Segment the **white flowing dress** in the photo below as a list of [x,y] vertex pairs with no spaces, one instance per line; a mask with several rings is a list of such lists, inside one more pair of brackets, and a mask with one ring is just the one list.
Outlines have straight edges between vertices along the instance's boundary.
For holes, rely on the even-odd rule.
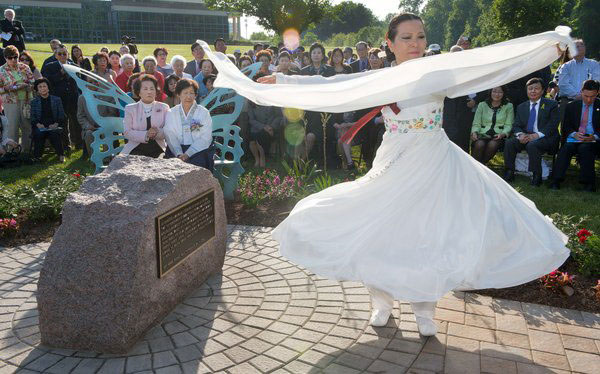
[[321,276],[341,280],[359,281],[369,286],[385,291],[397,299],[413,302],[436,301],[449,291],[459,289],[503,288],[525,283],[550,272],[562,264],[569,255],[566,236],[553,225],[550,219],[539,212],[531,201],[521,195],[495,173],[476,161],[449,140],[442,128],[443,97],[457,97],[504,84],[547,66],[558,57],[557,46],[574,48],[568,28],[560,27],[553,31],[473,50],[412,60],[396,67],[365,73],[327,78],[277,75],[277,85],[261,85],[250,81],[221,55],[212,53],[204,42],[205,49],[219,71],[215,86],[234,88],[239,94],[262,105],[273,105],[319,111],[342,112],[395,102],[402,109],[397,115],[387,106],[383,110],[386,131],[371,170],[356,181],[338,184],[301,200],[287,217],[273,232],[283,256]]

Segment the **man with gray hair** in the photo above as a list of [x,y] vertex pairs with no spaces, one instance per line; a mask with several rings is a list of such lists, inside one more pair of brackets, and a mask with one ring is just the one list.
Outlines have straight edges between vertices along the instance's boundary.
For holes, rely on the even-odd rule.
[[369,48],[367,42],[361,41],[356,44],[356,51],[358,56],[358,60],[354,61],[351,65],[354,74],[360,72],[370,69],[368,58],[368,52]]
[[56,39],[52,39],[49,43],[52,53],[52,55],[45,60],[42,65],[42,68],[48,64],[57,61],[55,56],[54,54],[56,49],[62,44],[60,40]]
[[12,9],[6,9],[4,12],[5,19],[0,22],[0,28],[2,32],[3,49],[10,45],[14,45],[18,49],[20,53],[25,49],[24,37],[25,31],[22,25],[21,21],[15,20],[15,11]]

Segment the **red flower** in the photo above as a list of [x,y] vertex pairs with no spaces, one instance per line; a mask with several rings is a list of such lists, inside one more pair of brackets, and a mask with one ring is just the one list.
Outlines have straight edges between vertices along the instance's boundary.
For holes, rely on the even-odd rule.
[[577,234],[578,237],[585,236],[589,236],[593,235],[589,231],[585,229],[581,229]]
[[82,176],[78,173],[75,173],[71,175],[75,176],[73,177],[79,178]]

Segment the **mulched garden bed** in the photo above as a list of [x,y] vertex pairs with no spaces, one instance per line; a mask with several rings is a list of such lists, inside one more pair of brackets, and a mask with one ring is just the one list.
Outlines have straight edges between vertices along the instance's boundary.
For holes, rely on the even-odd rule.
[[[600,313],[600,303],[595,297],[592,287],[596,285],[596,279],[585,278],[577,275],[573,287],[575,292],[572,296],[568,297],[560,293],[544,289],[538,279],[526,284],[510,288],[478,290],[473,292],[492,297],[551,306],[562,308],[573,309],[595,313]],[[255,207],[249,207],[238,201],[226,202],[225,206],[228,224],[249,225],[275,227],[285,219],[296,203],[296,199],[277,201],[266,201]],[[11,247],[32,243],[51,241],[55,231],[59,227],[59,222],[46,222],[38,224],[22,226],[19,235],[15,237],[0,239],[0,246]],[[571,274],[577,274],[576,265],[569,259],[560,269]]]

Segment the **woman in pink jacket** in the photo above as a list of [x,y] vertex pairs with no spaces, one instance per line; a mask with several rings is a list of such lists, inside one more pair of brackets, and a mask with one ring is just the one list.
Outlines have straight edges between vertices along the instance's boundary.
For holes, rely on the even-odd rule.
[[134,94],[140,97],[140,101],[136,103],[130,104],[125,107],[124,128],[124,136],[128,141],[121,153],[125,154],[137,155],[157,158],[166,150],[166,146],[163,128],[169,107],[167,104],[155,101],[158,84],[156,78],[148,74],[144,74],[134,83],[133,88]]

